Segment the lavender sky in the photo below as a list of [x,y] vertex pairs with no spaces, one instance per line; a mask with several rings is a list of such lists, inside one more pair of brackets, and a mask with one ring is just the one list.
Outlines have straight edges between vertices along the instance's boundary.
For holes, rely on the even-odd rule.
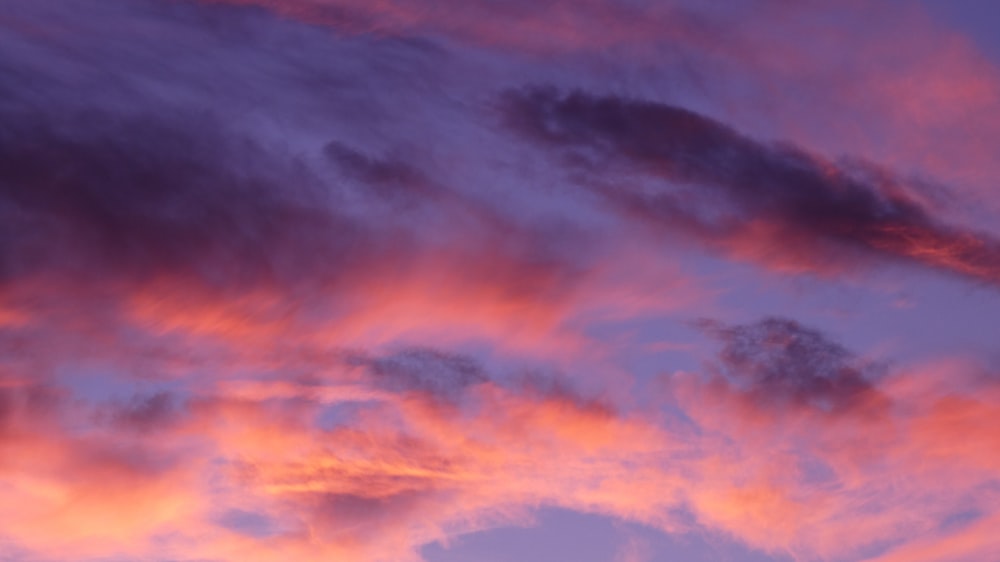
[[944,562],[1000,560],[1000,191],[1000,9],[993,1],[571,0],[0,0],[0,561],[691,562],[857,561]]

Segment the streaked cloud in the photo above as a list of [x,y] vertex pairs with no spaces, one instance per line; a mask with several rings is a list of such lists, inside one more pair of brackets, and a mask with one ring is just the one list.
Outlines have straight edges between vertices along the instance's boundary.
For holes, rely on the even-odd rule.
[[566,162],[570,175],[627,215],[703,243],[710,249],[782,269],[826,272],[839,267],[850,268],[870,257],[910,260],[993,284],[997,281],[1000,243],[989,234],[952,227],[934,220],[932,212],[908,194],[905,182],[865,162],[836,164],[792,146],[757,142],[714,120],[679,107],[624,98],[596,96],[581,92],[562,94],[549,88],[510,92],[504,98],[505,111],[515,131],[556,150],[558,158]]

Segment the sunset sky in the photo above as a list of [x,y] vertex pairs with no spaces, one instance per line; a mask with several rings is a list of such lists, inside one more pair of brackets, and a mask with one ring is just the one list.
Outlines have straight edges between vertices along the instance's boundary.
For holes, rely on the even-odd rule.
[[0,0],[0,562],[951,562],[1000,560],[1000,17],[1000,3],[990,0]]

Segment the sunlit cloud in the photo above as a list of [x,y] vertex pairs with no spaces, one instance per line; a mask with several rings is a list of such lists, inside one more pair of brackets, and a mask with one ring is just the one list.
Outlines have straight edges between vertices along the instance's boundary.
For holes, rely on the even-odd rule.
[[[5,4],[0,21],[0,378],[0,559],[435,562],[425,547],[508,526],[534,524],[540,509],[568,510],[643,528],[610,551],[622,562],[670,558],[646,533],[659,533],[705,547],[732,545],[737,556],[785,560],[981,560],[996,557],[1000,446],[993,422],[1000,413],[996,352],[978,345],[1000,282],[1000,238],[988,219],[996,202],[985,186],[995,175],[997,65],[959,33],[909,7],[887,34],[877,6],[756,2],[514,2],[41,0]],[[927,352],[899,319],[966,344]],[[865,321],[892,310],[893,333],[875,334]],[[962,294],[952,318],[924,304]],[[779,87],[803,97],[760,104],[760,95]]]

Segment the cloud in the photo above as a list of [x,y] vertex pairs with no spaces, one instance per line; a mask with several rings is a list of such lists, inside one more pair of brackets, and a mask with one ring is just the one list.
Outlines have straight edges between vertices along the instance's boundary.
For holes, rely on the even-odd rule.
[[[358,363],[356,355],[344,355],[339,363],[324,363],[323,378],[292,384],[275,374],[271,386],[256,384],[256,395],[236,392],[236,385],[196,379],[184,382],[184,406],[165,393],[108,404],[73,395],[74,408],[63,408],[63,424],[41,424],[49,411],[24,410],[16,427],[30,430],[30,447],[5,435],[0,447],[22,447],[14,462],[0,466],[8,492],[25,505],[0,510],[6,539],[43,557],[106,555],[160,556],[164,548],[189,556],[233,558],[253,550],[257,559],[270,560],[294,551],[307,560],[335,553],[352,560],[412,560],[419,545],[453,534],[520,519],[537,502],[595,507],[628,500],[616,494],[599,491],[611,470],[625,470],[615,450],[631,458],[652,445],[643,435],[657,430],[620,418],[567,386],[532,377],[535,390],[524,394],[521,382],[488,376],[470,358],[419,348]],[[574,467],[574,479],[554,488],[549,475],[566,463]],[[136,509],[150,515],[108,530],[86,520],[109,522],[134,515]],[[591,491],[576,499],[568,494],[582,484]],[[339,421],[330,426],[316,421],[331,412]],[[348,416],[336,416],[334,409],[351,404]]]
[[[223,282],[232,287],[254,287],[275,283],[290,286],[300,282],[330,283],[336,274],[363,259],[370,249],[360,246],[366,235],[362,226],[329,210],[317,210],[315,180],[269,156],[260,148],[221,133],[221,124],[187,114],[131,119],[100,113],[82,118],[69,133],[61,132],[50,115],[8,114],[3,141],[6,147],[0,166],[0,195],[10,220],[3,250],[4,277],[9,280],[46,273],[86,280],[97,274],[141,282],[174,275],[207,287]],[[314,183],[311,195],[306,188],[294,193],[293,185],[304,186]]]
[[[998,462],[988,420],[995,417],[995,380],[973,376],[965,364],[880,371],[818,331],[789,320],[771,318],[743,326],[704,321],[698,325],[721,345],[703,372],[664,375],[669,397],[656,412],[636,410],[620,398],[584,390],[568,378],[530,371],[513,375],[490,369],[474,358],[438,349],[418,348],[387,352],[299,353],[294,362],[309,376],[290,378],[287,370],[247,372],[233,365],[206,378],[186,378],[174,393],[143,394],[116,401],[96,401],[60,385],[39,395],[67,397],[31,400],[27,387],[4,395],[5,431],[0,447],[20,448],[1,468],[9,491],[32,508],[0,509],[8,540],[41,556],[66,558],[68,552],[138,557],[162,555],[276,560],[290,552],[306,560],[337,554],[346,560],[416,560],[419,546],[462,533],[525,520],[535,506],[552,506],[618,517],[673,532],[702,528],[727,534],[760,550],[834,559],[863,558],[904,546],[913,532],[940,534],[940,549],[957,540],[963,549],[990,549],[974,529],[993,514],[990,500]],[[155,514],[109,529],[84,522],[116,520],[132,516],[139,510]],[[946,525],[972,505],[978,507],[969,524]]]
[[575,91],[564,95],[551,88],[532,88],[507,92],[501,105],[511,130],[554,151],[574,181],[582,183],[627,217],[641,220],[663,231],[686,236],[724,254],[782,269],[828,272],[879,259],[916,263],[991,284],[1000,280],[1000,242],[986,234],[940,223],[930,210],[908,195],[904,183],[867,164],[836,164],[795,147],[758,142],[711,118],[668,104]]
[[[995,510],[981,507],[994,498],[996,479],[986,466],[996,466],[997,456],[983,451],[992,449],[992,439],[974,428],[985,427],[997,385],[994,378],[980,376],[974,366],[960,362],[919,365],[896,365],[888,372],[867,373],[861,382],[856,377],[866,363],[815,331],[785,321],[768,319],[752,325],[721,327],[723,346],[715,360],[728,374],[721,376],[715,366],[702,373],[676,373],[667,379],[671,398],[699,432],[699,473],[686,499],[696,518],[709,528],[722,529],[766,551],[823,559],[901,559],[914,551],[908,545],[911,536],[935,536],[925,542],[937,549],[927,560],[944,560],[995,548],[974,529]],[[846,374],[849,392],[840,393],[834,380]],[[795,348],[816,350],[805,362]],[[839,412],[823,406],[843,398]]]
[[113,424],[127,430],[132,430],[146,434],[160,430],[168,429],[182,417],[183,404],[179,398],[167,392],[160,392],[146,396],[139,395],[134,397],[126,403],[116,404],[107,412],[108,416]]
[[[991,149],[1000,134],[995,121],[981,118],[1000,107],[1000,75],[983,49],[948,21],[919,4],[900,7],[856,2],[831,5],[760,0],[712,5],[688,1],[634,2],[618,0],[548,1],[533,3],[530,10],[518,2],[471,1],[444,10],[436,0],[392,1],[375,4],[353,0],[233,0],[231,4],[265,7],[287,18],[316,24],[346,35],[417,38],[513,56],[525,66],[524,52],[543,65],[529,80],[560,78],[567,87],[611,86],[610,91],[661,95],[673,100],[678,92],[690,93],[699,107],[711,106],[739,123],[739,130],[763,131],[768,137],[780,137],[823,154],[861,153],[896,170],[916,171],[947,184],[970,201],[956,204],[965,218],[975,214],[985,228],[992,228],[983,206],[996,210],[991,184],[997,172]],[[849,54],[842,50],[844,43],[858,47]],[[880,24],[891,19],[895,24],[890,31]],[[816,25],[823,25],[826,33],[816,34]]]
[[457,399],[459,393],[469,386],[489,380],[481,366],[470,358],[426,348],[403,350],[390,356],[371,359],[355,356],[351,361],[365,365],[378,380],[389,389],[418,391],[434,398],[448,398]]
[[[268,136],[233,125],[212,110],[179,107],[143,98],[137,109],[80,108],[60,98],[42,110],[21,99],[2,108],[4,153],[0,158],[0,212],[7,218],[0,246],[0,278],[6,317],[20,328],[23,346],[43,341],[24,337],[29,331],[70,326],[87,337],[122,337],[125,325],[158,335],[168,332],[210,338],[270,338],[307,325],[350,346],[378,332],[386,339],[417,330],[453,332],[455,324],[474,327],[460,336],[479,337],[484,333],[523,331],[525,343],[554,328],[574,312],[568,301],[584,301],[575,291],[591,292],[593,253],[582,230],[571,224],[542,223],[500,213],[457,193],[403,158],[367,156],[339,142],[325,142],[315,156],[328,156],[335,165],[292,152]],[[79,338],[49,338],[50,344],[79,346],[78,354],[98,353],[105,347],[80,345]],[[444,294],[451,300],[450,313],[438,306]],[[43,67],[31,69],[42,78],[51,72]]]
[[[997,381],[964,364],[877,366],[817,329],[776,317],[749,324],[698,323],[720,349],[700,369],[660,376],[662,396],[613,354],[648,317],[698,306],[705,293],[630,224],[638,222],[695,240],[720,253],[781,268],[830,273],[881,260],[907,261],[995,284],[996,241],[969,228],[946,225],[901,179],[869,163],[833,163],[801,148],[764,143],[706,116],[658,102],[542,89],[512,90],[504,99],[508,129],[494,130],[486,103],[494,92],[559,68],[558,82],[604,83],[601,65],[643,44],[738,57],[732,43],[716,40],[728,17],[677,4],[640,5],[594,0],[521,5],[474,1],[443,9],[437,2],[263,2],[270,10],[203,2],[43,0],[10,6],[0,26],[0,97],[0,497],[0,556],[30,559],[141,559],[417,561],[421,545],[473,531],[530,520],[533,509],[552,506],[630,520],[668,532],[719,532],[764,552],[836,559],[972,556],[996,550],[987,530],[996,519]],[[567,174],[590,190],[539,189],[549,178]],[[624,549],[621,558],[643,558],[643,548]],[[672,371],[651,359],[643,370]]]
[[355,0],[297,0],[293,2],[276,2],[268,0],[225,0],[230,3],[264,6],[284,16],[324,25],[348,33],[373,33],[404,36],[441,35],[467,43],[542,54],[597,50],[623,46],[634,46],[649,42],[662,43],[680,38],[705,41],[713,22],[708,14],[697,11],[686,2],[644,3],[625,3],[603,0],[568,2],[560,0],[529,4],[519,0],[502,4],[479,0],[445,8],[438,0],[407,2],[394,0],[375,5]]
[[767,406],[777,408],[808,409],[836,415],[879,401],[878,392],[872,380],[880,375],[879,366],[865,363],[818,331],[807,328],[790,319],[768,318],[751,325],[725,326],[708,320],[696,323],[706,334],[723,344],[716,364],[711,370],[727,380],[758,408]]

